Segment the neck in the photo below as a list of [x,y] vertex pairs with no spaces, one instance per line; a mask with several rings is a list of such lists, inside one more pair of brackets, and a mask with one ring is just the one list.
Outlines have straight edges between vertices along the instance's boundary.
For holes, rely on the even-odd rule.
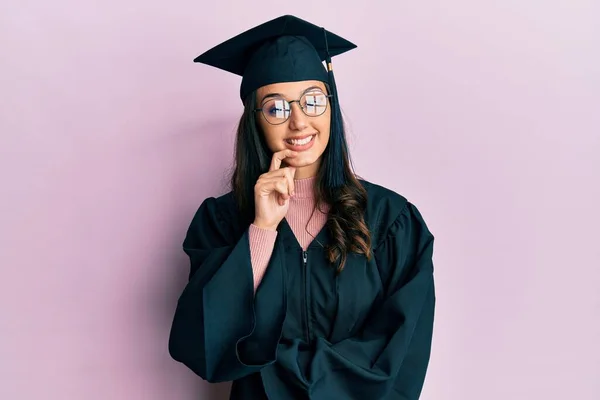
[[[311,164],[300,167],[297,167],[295,172],[294,179],[304,179],[316,176],[320,167],[321,159],[319,158],[318,160]],[[287,165],[284,160],[282,164],[284,163]]]
[[304,198],[313,197],[314,192],[314,188],[316,181],[316,175],[310,177],[299,179],[294,177],[294,187],[295,197],[300,198]]

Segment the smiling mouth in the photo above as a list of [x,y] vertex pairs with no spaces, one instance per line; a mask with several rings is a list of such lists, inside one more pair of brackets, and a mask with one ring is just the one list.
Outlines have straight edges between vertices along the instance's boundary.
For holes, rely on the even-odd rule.
[[300,140],[292,140],[290,143],[289,139],[284,140],[285,146],[289,149],[293,151],[300,152],[309,150],[315,142],[316,133]]
[[314,134],[301,139],[285,139],[284,141],[288,144],[294,146],[303,146],[309,143],[313,140],[316,135],[317,134]]

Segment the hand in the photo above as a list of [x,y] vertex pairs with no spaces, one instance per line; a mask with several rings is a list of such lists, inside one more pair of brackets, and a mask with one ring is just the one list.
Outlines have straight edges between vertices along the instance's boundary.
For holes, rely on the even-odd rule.
[[288,167],[280,168],[283,160],[289,157],[296,157],[298,153],[288,149],[274,153],[273,155],[269,171],[259,176],[254,188],[255,208],[255,218],[253,223],[260,228],[274,230],[285,216],[289,208],[289,200],[294,191],[294,179],[296,167]]

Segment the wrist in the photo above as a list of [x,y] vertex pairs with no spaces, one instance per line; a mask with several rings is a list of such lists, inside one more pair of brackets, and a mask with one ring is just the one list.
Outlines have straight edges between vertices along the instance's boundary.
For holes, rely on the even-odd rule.
[[275,226],[267,225],[259,221],[254,220],[252,224],[261,229],[267,230],[276,231],[277,226]]

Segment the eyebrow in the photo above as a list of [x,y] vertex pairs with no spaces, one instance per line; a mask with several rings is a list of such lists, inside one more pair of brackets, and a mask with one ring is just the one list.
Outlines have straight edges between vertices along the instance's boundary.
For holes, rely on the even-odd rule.
[[[285,96],[283,94],[279,93],[269,93],[261,99],[260,104],[264,103],[265,100],[272,97],[281,97],[285,98]],[[305,93],[310,90],[314,89],[318,89],[322,91],[323,91],[323,88],[319,87],[321,86],[313,85],[303,90],[301,95]]]

